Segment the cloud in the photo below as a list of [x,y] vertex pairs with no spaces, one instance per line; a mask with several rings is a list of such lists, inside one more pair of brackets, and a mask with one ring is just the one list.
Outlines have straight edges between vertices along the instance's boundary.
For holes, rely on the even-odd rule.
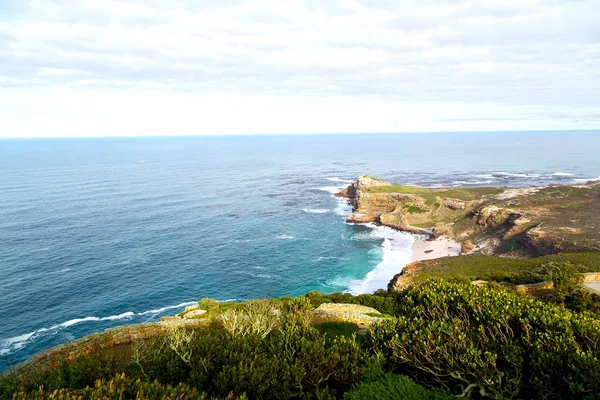
[[[48,99],[48,93],[68,93],[70,98],[89,98],[100,91],[115,99],[126,95],[134,104],[144,97],[169,93],[169,98],[177,103],[214,95],[243,100],[263,98],[300,107],[323,98],[331,108],[341,108],[348,104],[389,105],[385,121],[395,121],[394,105],[414,104],[426,111],[413,126],[436,130],[452,126],[470,129],[483,126],[481,121],[501,127],[514,120],[517,127],[564,126],[595,128],[597,119],[584,117],[600,111],[600,9],[594,0],[491,0],[443,1],[419,0],[280,1],[272,0],[203,2],[176,0],[7,0],[0,7],[0,98],[19,94],[29,98]],[[264,121],[251,121],[253,128],[243,127],[245,131],[295,131],[283,124],[277,128]],[[339,119],[322,117],[322,129],[341,131],[353,128]],[[395,124],[372,122],[373,129],[399,129]],[[69,118],[66,110],[52,106],[57,120]],[[0,135],[6,136],[7,119],[0,113]],[[28,106],[30,111],[50,106],[37,101]],[[461,115],[445,116],[444,109],[460,110]],[[571,117],[577,109],[584,118]],[[476,115],[465,105],[475,105]],[[524,117],[523,108],[534,110]]]

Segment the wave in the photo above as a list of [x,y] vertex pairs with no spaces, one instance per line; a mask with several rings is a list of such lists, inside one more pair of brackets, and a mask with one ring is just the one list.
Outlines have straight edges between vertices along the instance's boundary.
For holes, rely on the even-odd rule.
[[272,275],[266,274],[256,274],[251,272],[249,275],[253,277],[258,278],[272,279]]
[[344,186],[328,186],[324,187],[318,188],[318,190],[329,192],[329,193],[334,194],[338,193],[346,187]]
[[321,286],[329,288],[334,288],[338,290],[342,288],[347,288],[349,283],[351,282],[351,278],[349,277],[335,276],[335,277],[328,279],[326,279],[322,278],[318,280],[318,282]]
[[348,260],[348,258],[335,256],[321,256],[312,261],[316,263],[323,261],[324,260],[330,260],[334,259],[343,260]]
[[348,180],[335,177],[328,177],[327,180],[333,182],[347,183],[350,184],[355,182],[352,180]]
[[198,303],[196,302],[185,302],[177,305],[172,306],[168,306],[157,309],[147,311],[139,313],[138,315],[149,315],[158,314],[168,310],[173,309],[181,308],[196,304]]
[[535,173],[519,173],[499,172],[494,172],[493,175],[504,176],[510,177],[529,178],[537,178],[541,177],[541,174]]
[[570,173],[560,172],[556,172],[550,175],[555,176],[562,176],[567,177],[574,176],[574,174]]
[[290,235],[285,234],[281,234],[276,236],[276,239],[283,240],[291,240],[295,239],[295,237]]
[[[50,327],[44,327],[28,333],[1,340],[0,341],[0,355],[5,355],[23,348],[27,343],[39,337],[45,336],[49,334],[55,334],[59,331],[83,323],[93,322],[112,321],[127,319],[132,319],[138,316],[146,316],[159,314],[169,310],[183,308],[187,306],[197,304],[197,302],[186,302],[175,305],[150,310],[138,313],[135,313],[130,311],[115,315],[104,317],[91,316],[69,320],[59,324],[54,325]],[[227,299],[225,300],[219,300],[219,303],[241,301],[238,299]]]
[[597,178],[590,178],[574,179],[574,182],[580,184],[584,184],[588,182],[595,182],[600,181],[600,177],[595,177]]
[[59,325],[61,327],[68,327],[84,322],[107,321],[111,321],[123,319],[130,319],[134,317],[136,313],[130,312],[126,312],[121,314],[107,317],[94,317],[94,316],[76,319],[70,320]]
[[453,181],[452,184],[455,185],[475,185],[492,183],[494,181],[490,179],[482,181]]
[[325,209],[303,209],[304,212],[309,213],[315,213],[320,214],[329,212],[331,210]]
[[382,248],[383,252],[382,259],[373,270],[368,273],[364,279],[350,281],[347,287],[348,291],[355,295],[363,293],[372,293],[379,289],[386,288],[389,281],[407,265],[411,262],[412,252],[412,245],[416,239],[412,235],[403,232],[399,232],[387,227],[377,226],[370,224],[365,224],[372,229],[372,237],[375,238],[383,239]]

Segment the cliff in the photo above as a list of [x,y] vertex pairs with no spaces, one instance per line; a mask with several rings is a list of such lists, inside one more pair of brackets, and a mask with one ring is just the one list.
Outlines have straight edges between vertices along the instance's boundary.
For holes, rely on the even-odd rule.
[[360,176],[358,180],[337,195],[349,199],[353,207],[353,213],[346,218],[349,223],[376,223],[412,233],[423,234],[433,238],[444,235],[463,243],[463,253],[474,252],[512,257],[526,257],[568,252],[599,251],[600,245],[600,183],[590,183],[581,185],[520,188],[485,187],[471,188],[426,188],[397,185],[367,176]]

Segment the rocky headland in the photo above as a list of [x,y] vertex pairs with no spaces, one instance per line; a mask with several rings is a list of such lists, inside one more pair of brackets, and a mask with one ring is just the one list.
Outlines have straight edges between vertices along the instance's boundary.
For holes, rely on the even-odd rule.
[[[600,251],[600,182],[575,185],[553,185],[542,187],[514,188],[498,187],[456,188],[426,188],[393,184],[373,177],[363,175],[336,196],[347,198],[353,207],[352,212],[347,218],[347,223],[374,223],[422,236],[428,241],[416,243],[413,251],[421,252],[412,257],[415,262],[405,268],[404,275],[418,269],[418,261],[450,255],[475,253],[513,258],[526,258],[561,253]],[[460,244],[459,252],[455,243]]]
[[478,253],[517,257],[536,256],[566,252],[600,251],[600,182],[569,186],[555,185],[544,187],[516,188],[490,187],[464,188],[427,188],[397,185],[367,176],[362,176],[336,196],[349,198],[354,210],[347,218],[348,223],[375,223],[411,233],[424,235],[431,240],[444,236],[462,244],[462,253]]

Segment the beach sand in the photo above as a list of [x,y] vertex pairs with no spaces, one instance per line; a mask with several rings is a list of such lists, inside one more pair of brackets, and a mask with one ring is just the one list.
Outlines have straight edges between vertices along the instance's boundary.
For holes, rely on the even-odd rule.
[[458,243],[446,237],[442,237],[435,240],[429,241],[424,241],[416,240],[412,246],[413,255],[412,256],[412,262],[432,259],[449,256],[458,256],[461,252],[461,245]]

